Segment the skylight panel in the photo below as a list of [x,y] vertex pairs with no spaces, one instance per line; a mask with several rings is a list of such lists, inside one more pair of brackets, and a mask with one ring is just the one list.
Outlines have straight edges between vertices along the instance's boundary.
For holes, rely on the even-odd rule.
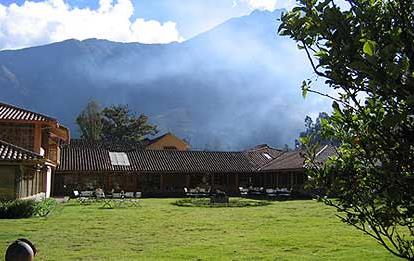
[[111,162],[112,165],[123,166],[130,166],[130,163],[127,154],[123,152],[109,152],[109,154]]
[[271,159],[273,158],[267,153],[263,153],[263,156],[270,160]]

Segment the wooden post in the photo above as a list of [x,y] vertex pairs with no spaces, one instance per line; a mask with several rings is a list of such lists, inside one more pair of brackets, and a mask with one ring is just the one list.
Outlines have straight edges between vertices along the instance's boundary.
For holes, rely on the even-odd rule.
[[276,185],[278,189],[279,187],[279,173],[275,173],[276,175]]
[[190,180],[191,178],[189,174],[187,174],[186,177],[186,187],[189,188],[190,186]]
[[160,188],[161,192],[164,192],[164,179],[162,174],[160,174]]
[[270,173],[269,176],[270,174],[271,184],[272,188],[275,188],[274,175],[274,173]]
[[239,175],[237,172],[235,175],[235,183],[237,190],[239,187]]
[[266,174],[259,174],[260,176],[260,180],[259,178],[260,182],[260,187],[264,187],[264,175]]
[[40,153],[41,142],[42,136],[41,129],[41,125],[39,124],[35,124],[34,127],[34,149],[33,147],[34,152],[39,153]]
[[293,186],[296,186],[297,184],[297,172],[294,172],[293,175]]
[[108,191],[113,189],[112,179],[112,175],[107,173],[106,176],[107,174],[108,182]]
[[137,191],[141,191],[139,189],[139,180],[138,182],[139,178],[138,174],[134,174],[134,179],[135,189],[136,193]]

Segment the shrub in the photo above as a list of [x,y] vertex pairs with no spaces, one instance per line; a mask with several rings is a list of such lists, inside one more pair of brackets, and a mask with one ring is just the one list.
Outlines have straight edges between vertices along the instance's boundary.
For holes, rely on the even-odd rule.
[[43,217],[48,215],[56,206],[57,205],[57,201],[55,199],[49,198],[38,202],[37,203],[35,209],[34,215],[37,216]]
[[21,200],[17,199],[17,200],[4,201],[0,201],[0,219],[7,219],[28,218],[34,216],[43,217],[47,215],[55,208],[57,204],[56,200],[52,199],[46,199],[41,201],[29,200]]
[[15,200],[11,201],[6,201],[0,202],[0,218],[4,219],[7,218],[27,218],[32,216],[35,212],[36,207],[37,203],[33,200]]

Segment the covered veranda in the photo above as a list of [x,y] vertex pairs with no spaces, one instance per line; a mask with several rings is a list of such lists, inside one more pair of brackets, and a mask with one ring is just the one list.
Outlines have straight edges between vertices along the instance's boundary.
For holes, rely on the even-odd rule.
[[70,196],[73,191],[91,190],[100,189],[106,192],[117,191],[141,192],[144,197],[164,196],[168,197],[177,196],[183,196],[185,191],[184,188],[192,189],[201,188],[206,190],[217,189],[224,191],[229,195],[238,196],[240,187],[247,188],[251,187],[272,188],[282,188],[295,189],[303,185],[305,179],[303,171],[265,172],[234,173],[146,173],[133,171],[129,172],[120,172],[59,172],[55,174],[55,182],[53,194],[57,196]]

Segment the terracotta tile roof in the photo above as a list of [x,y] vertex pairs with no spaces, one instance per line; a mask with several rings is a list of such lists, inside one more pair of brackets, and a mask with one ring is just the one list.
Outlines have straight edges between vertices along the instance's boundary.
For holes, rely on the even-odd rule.
[[337,155],[337,151],[335,146],[329,145],[324,145],[319,151],[316,156],[316,160],[321,163],[326,161],[329,157],[336,155]]
[[304,153],[301,151],[287,151],[280,155],[280,156],[261,168],[259,169],[262,170],[267,171],[276,170],[297,169],[303,168],[304,164],[304,158],[302,153]]
[[[304,168],[305,160],[304,154],[307,153],[302,150],[290,151],[282,153],[281,155],[266,165],[258,169],[260,170],[267,171],[278,170],[299,169]],[[320,148],[316,155],[316,162],[322,163],[326,161],[330,156],[335,155],[336,151],[335,147],[331,145],[325,145]]]
[[43,159],[44,157],[40,155],[25,149],[19,147],[1,140],[0,141],[0,161],[5,161],[26,160],[30,160]]
[[130,166],[112,165],[109,154],[110,150],[103,148],[96,148],[64,145],[61,151],[61,163],[57,171],[123,171],[146,172],[188,173],[209,172],[217,173],[240,172],[252,172],[255,168],[245,156],[243,152],[218,152],[196,151],[151,150],[131,150],[125,152],[130,163]]
[[[276,171],[292,169],[302,169],[304,165],[303,151],[282,151],[267,146],[241,152],[227,152],[193,151],[157,150],[146,150],[134,148],[122,149],[117,150],[110,146],[100,143],[90,143],[83,141],[75,140],[69,145],[63,145],[61,148],[61,163],[57,170],[59,172],[88,172],[101,171],[105,172],[120,171],[159,173],[203,173],[207,172],[218,173],[224,173],[235,172],[242,173],[262,171]],[[109,152],[124,152],[128,159],[130,165],[112,165]],[[321,150],[320,155],[321,160],[327,158],[331,150]],[[269,155],[271,159],[263,155],[265,153]]]
[[15,121],[13,120],[39,121],[50,122],[48,121],[56,122],[57,120],[48,116],[30,111],[25,109],[21,108],[11,105],[3,103],[0,102],[0,120],[10,120]]
[[250,172],[254,170],[254,168],[241,152],[220,152],[198,151],[177,151],[161,150],[157,151],[137,150],[128,154],[132,164],[137,170],[160,171],[175,172],[175,171],[184,172],[213,172],[217,173],[222,172]]
[[[277,158],[284,153],[282,150],[277,149],[267,146],[269,145],[264,144],[262,145],[256,146],[256,147],[245,152],[246,155],[251,162],[258,168],[262,167]],[[264,155],[268,154],[271,158],[269,158]]]

